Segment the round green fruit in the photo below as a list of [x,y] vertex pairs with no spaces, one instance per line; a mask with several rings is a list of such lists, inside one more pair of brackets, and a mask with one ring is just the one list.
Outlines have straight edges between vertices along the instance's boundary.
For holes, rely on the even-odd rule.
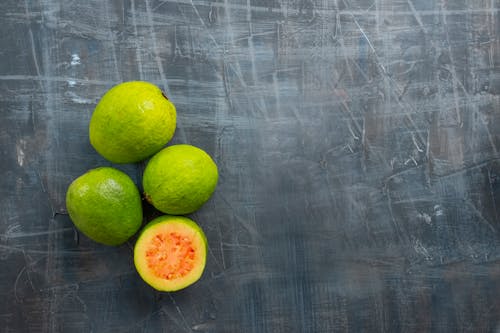
[[194,283],[201,277],[205,267],[207,251],[207,239],[201,228],[193,221],[187,218],[179,216],[169,216],[165,215],[155,219],[145,226],[138,239],[134,248],[134,264],[139,274],[145,282],[157,290],[170,292],[185,288]]
[[103,96],[97,105],[91,117],[89,128],[90,143],[104,158],[115,163],[132,163],[140,161],[156,153],[173,137],[176,126],[176,110],[174,105],[170,102],[156,85],[141,81],[131,81],[116,85]]
[[119,245],[125,242],[138,231],[142,223],[142,206],[140,194],[136,186],[127,174],[110,167],[100,167],[89,171],[74,180],[68,188],[66,196],[66,204],[69,216],[79,231],[94,241],[107,245]]
[[200,208],[212,195],[216,187],[218,179],[218,172],[217,167],[212,159],[207,153],[200,149],[190,145],[182,144],[180,145],[173,145],[165,148],[151,158],[146,167],[143,176],[143,186],[146,199],[156,208],[165,213],[175,215],[181,215],[193,212]]

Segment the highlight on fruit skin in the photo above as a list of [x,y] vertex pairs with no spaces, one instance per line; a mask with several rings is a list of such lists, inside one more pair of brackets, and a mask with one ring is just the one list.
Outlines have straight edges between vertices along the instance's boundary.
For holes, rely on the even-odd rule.
[[74,180],[69,186],[66,195],[66,206],[70,217],[77,229],[89,238],[101,244],[115,246],[125,242],[138,231],[142,223],[142,204],[140,194],[136,186],[126,173],[111,167],[100,167],[88,171]]
[[152,157],[147,164],[143,176],[143,186],[145,198],[158,210],[167,214],[174,215],[182,215],[191,213],[199,209],[205,203],[209,200],[215,190],[218,180],[218,171],[217,166],[213,160],[206,152],[199,148],[188,144],[179,144],[166,147]]
[[176,128],[176,107],[163,93],[160,88],[151,83],[142,81],[130,81],[116,85],[106,92],[96,106],[89,124],[89,135],[90,143],[101,156],[114,163],[133,163],[141,161],[151,156],[157,152],[169,142],[173,136]]
[[168,292],[176,291],[186,288],[199,280],[203,273],[205,267],[208,246],[206,237],[202,229],[192,220],[185,217],[164,215],[153,220],[144,227],[134,247],[134,263],[137,271],[143,280],[156,290]]

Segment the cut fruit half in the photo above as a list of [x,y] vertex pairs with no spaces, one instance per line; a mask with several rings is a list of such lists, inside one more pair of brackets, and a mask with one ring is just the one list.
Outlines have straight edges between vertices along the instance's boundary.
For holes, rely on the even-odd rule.
[[176,291],[185,288],[198,280],[201,276],[206,265],[207,243],[206,236],[200,227],[193,221],[185,217],[164,215],[155,219],[146,226],[137,240],[134,250],[134,264],[139,274],[146,283],[160,291]]

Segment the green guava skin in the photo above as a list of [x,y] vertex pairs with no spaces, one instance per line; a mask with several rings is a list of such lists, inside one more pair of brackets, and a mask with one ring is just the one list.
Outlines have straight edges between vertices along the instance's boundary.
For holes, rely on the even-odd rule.
[[66,206],[70,217],[77,229],[92,240],[105,245],[116,246],[124,243],[138,231],[142,223],[142,204],[140,194],[136,186],[127,174],[114,168],[108,167],[101,167],[90,170],[73,181],[68,188],[66,196]]
[[143,187],[146,199],[157,209],[165,213],[173,215],[182,215],[191,213],[199,209],[212,195],[215,190],[218,180],[218,171],[217,166],[210,156],[200,148],[185,144],[179,144],[170,146],[163,149],[151,158],[146,167],[143,176]]
[[143,160],[159,151],[173,137],[176,126],[176,109],[173,103],[167,99],[160,89],[152,83],[141,81],[129,81],[117,85],[106,92],[97,105],[92,115],[89,126],[90,144],[105,158],[114,163],[135,163]]

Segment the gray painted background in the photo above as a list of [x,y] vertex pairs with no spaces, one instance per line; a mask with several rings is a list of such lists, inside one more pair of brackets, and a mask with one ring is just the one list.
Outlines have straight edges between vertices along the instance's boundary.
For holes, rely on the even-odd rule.
[[[0,332],[489,332],[500,331],[500,2],[496,0],[148,0],[107,1],[3,0],[0,5],[0,193]],[[173,143],[190,143],[206,149],[219,164],[220,180],[215,196],[199,211],[191,215],[207,233],[210,249],[207,267],[202,279],[190,288],[173,294],[156,292],[139,279],[132,262],[133,238],[124,246],[113,248],[98,245],[76,232],[65,211],[64,195],[70,182],[90,168],[109,164],[93,150],[88,141],[88,123],[95,105],[104,92],[118,82],[139,79],[157,83],[177,106],[179,122]],[[116,165],[139,184],[144,165]],[[148,221],[159,213],[146,207]]]

